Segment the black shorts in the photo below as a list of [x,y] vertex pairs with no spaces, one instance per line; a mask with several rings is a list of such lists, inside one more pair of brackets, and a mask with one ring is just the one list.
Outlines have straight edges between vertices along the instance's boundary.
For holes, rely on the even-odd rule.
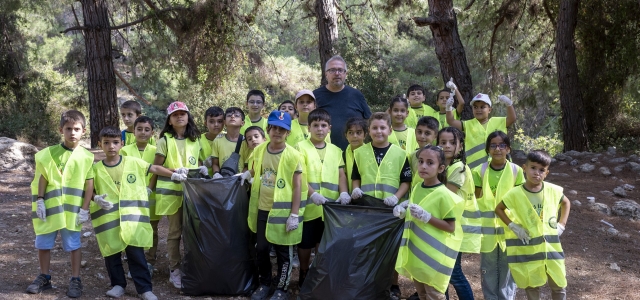
[[310,249],[315,248],[317,244],[321,241],[324,229],[324,223],[321,217],[315,219],[310,221],[305,221],[303,225],[303,229],[301,242],[298,245],[299,248],[304,249]]

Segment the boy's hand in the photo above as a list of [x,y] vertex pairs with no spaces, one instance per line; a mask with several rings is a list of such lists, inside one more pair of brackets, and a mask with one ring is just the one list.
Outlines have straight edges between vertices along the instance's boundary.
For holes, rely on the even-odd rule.
[[211,156],[207,157],[203,162],[203,163],[207,168],[211,168],[212,166],[212,161],[213,157]]
[[428,223],[431,218],[431,214],[418,205],[416,204],[411,204],[408,206],[412,217],[413,217],[425,223]]
[[217,172],[213,174],[212,178],[215,179],[219,179],[224,177],[218,172]]
[[173,172],[180,174],[187,175],[189,171],[189,169],[184,167],[182,167],[177,169]]
[[498,98],[498,102],[502,102],[507,106],[512,106],[513,103],[511,99],[504,95],[500,95]]
[[173,173],[171,177],[171,180],[182,182],[186,181],[187,180],[187,176],[186,174],[178,173],[177,171]]
[[453,81],[453,78],[449,78],[451,79],[446,83],[446,87],[452,90],[453,91],[457,90],[457,87]]
[[529,235],[526,230],[520,225],[513,222],[511,222],[508,226],[517,236],[523,243],[524,244],[529,244],[530,239],[531,239]]
[[76,225],[79,225],[89,220],[89,210],[86,210],[81,208],[78,214],[76,221]]
[[393,195],[386,197],[384,200],[384,204],[388,206],[395,206],[398,202],[398,198],[394,195]]
[[94,202],[104,210],[109,210],[113,208],[113,204],[105,199],[107,196],[107,194],[102,194],[104,195],[96,195],[94,198]]
[[344,205],[349,204],[351,200],[351,196],[346,192],[341,192],[338,201],[342,204]]
[[558,236],[561,236],[565,229],[565,226],[560,223],[557,223],[557,226]]
[[204,176],[207,176],[208,174],[208,168],[205,166],[199,166],[199,173]]
[[445,106],[445,110],[448,111],[452,111],[454,110],[453,106],[454,104],[454,99],[453,97],[454,93],[451,93],[449,98],[447,100]]
[[325,197],[320,194],[316,192],[314,192],[310,197],[314,204],[319,206],[324,204],[327,200]]
[[44,222],[46,222],[46,207],[44,203],[44,199],[43,198],[39,198],[36,202],[37,206],[36,209],[36,213],[38,217],[39,218]]
[[297,229],[299,224],[298,215],[296,214],[291,213],[286,223],[286,231],[289,232],[294,230]]
[[406,208],[404,207],[400,204],[401,205],[396,205],[393,210],[393,215],[401,219],[404,219],[406,215]]
[[354,189],[351,194],[351,198],[354,199],[356,199],[361,198],[364,193],[363,192],[360,188],[354,188]]
[[246,179],[247,180],[251,182],[252,178],[250,171],[245,171],[245,172],[239,174],[233,175],[235,176],[239,176],[241,178],[241,182],[240,185],[242,186]]

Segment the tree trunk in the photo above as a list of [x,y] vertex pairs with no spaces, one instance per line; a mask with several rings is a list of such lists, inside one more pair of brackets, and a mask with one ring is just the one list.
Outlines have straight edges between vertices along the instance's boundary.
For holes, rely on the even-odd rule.
[[452,77],[465,101],[465,108],[462,115],[462,119],[469,119],[473,117],[471,108],[469,104],[474,95],[471,74],[468,66],[464,48],[458,33],[456,15],[453,9],[453,4],[452,0],[443,1],[433,0],[428,0],[429,16],[426,18],[413,18],[417,26],[429,26],[434,40],[435,50],[440,66],[443,82],[443,86]]
[[338,39],[338,33],[336,7],[333,0],[316,0],[315,8],[316,12],[317,26],[319,36],[318,43],[318,47],[319,51],[321,68],[322,72],[321,77],[321,85],[326,85],[327,83],[325,75],[325,64],[330,58],[336,54],[336,51],[334,45]]
[[564,145],[564,151],[574,150],[579,151],[584,151],[588,150],[588,144],[587,129],[583,102],[579,84],[578,71],[575,50],[575,46],[573,42],[577,22],[578,10],[581,0],[562,0],[560,4],[557,26],[556,47],[556,57],[558,73],[558,82],[562,115],[562,125]]
[[106,0],[82,0],[85,30],[84,31],[86,54],[87,80],[90,112],[90,124],[91,146],[93,148],[97,147],[99,139],[98,137],[100,130],[106,126],[119,126],[119,121],[118,108],[116,98],[116,81],[112,59],[111,35]]

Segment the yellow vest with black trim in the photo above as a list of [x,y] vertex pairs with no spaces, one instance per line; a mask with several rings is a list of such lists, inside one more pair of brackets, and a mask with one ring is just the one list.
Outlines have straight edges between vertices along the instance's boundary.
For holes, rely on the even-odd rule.
[[405,224],[401,244],[396,262],[395,269],[399,274],[411,279],[431,286],[441,293],[446,291],[458,254],[463,237],[462,229],[459,221],[462,216],[463,199],[448,189],[444,184],[425,196],[424,194],[425,188],[415,188],[410,198],[410,203],[417,204],[430,213],[436,218],[441,219],[453,211],[456,219],[454,232],[450,233],[436,228],[433,225],[414,219],[408,211],[405,218]]
[[[303,156],[306,167],[306,176],[308,183],[314,190],[328,199],[334,201],[339,198],[339,167],[342,151],[336,146],[332,144],[326,143],[325,156],[322,161],[316,148],[310,140],[299,142],[297,148]],[[304,220],[309,221],[323,216],[323,208],[313,203],[310,203],[305,207]]]
[[[485,253],[493,251],[498,244],[503,251],[506,249],[504,236],[506,225],[500,218],[495,215],[495,209],[504,195],[515,186],[517,177],[520,167],[507,161],[496,188],[496,196],[494,197],[490,187],[487,169],[490,166],[488,162],[484,163],[476,168],[482,179],[482,191],[483,196],[477,200],[480,211],[481,225],[482,226],[479,230],[475,229],[475,233],[482,234],[481,248],[481,252]],[[510,210],[505,210],[507,216],[510,216]],[[468,232],[473,230],[473,228],[467,228]]]
[[473,175],[470,168],[461,161],[458,161],[451,165],[447,169],[447,177],[451,176],[452,172],[460,172],[456,170],[461,167],[464,167],[464,172],[465,180],[461,187],[458,190],[457,195],[461,197],[464,201],[464,210],[460,222],[463,232],[463,241],[461,245],[460,252],[467,253],[480,253],[482,236],[481,231],[482,222],[479,207],[475,195],[475,186],[473,180]]
[[[212,150],[211,145],[209,142],[208,138],[206,137],[206,133],[202,133],[200,137],[201,157],[199,158],[203,161],[206,160],[210,155],[211,157]],[[208,174],[213,174],[212,168],[208,167]]]
[[[276,178],[276,187],[274,191],[274,202],[272,208],[269,212],[265,234],[267,240],[271,243],[278,245],[295,245],[301,242],[303,223],[308,189],[306,179],[304,175],[305,170],[305,166],[301,159],[302,155],[292,147],[286,146],[283,151],[278,166]],[[258,204],[260,191],[262,170],[262,164],[266,149],[269,143],[265,142],[257,146],[254,150],[252,167],[254,171],[254,180],[251,189],[249,208],[248,221],[249,228],[255,233],[257,229]],[[301,178],[301,185],[300,206],[298,214],[299,218],[299,225],[297,229],[289,232],[286,231],[286,222],[291,212],[292,205],[293,181],[293,176],[299,163],[302,167],[303,171]]]
[[[59,171],[51,155],[50,148],[46,148],[35,154],[36,168],[34,179],[31,184],[32,202],[32,222],[36,235],[41,235],[57,231],[65,228],[72,231],[80,231],[83,225],[76,225],[76,218],[84,199],[86,175],[92,166],[94,155],[83,147],[77,146],[73,151],[65,165],[63,172]],[[46,222],[38,218],[36,213],[38,192],[38,183],[41,175],[49,182],[45,189],[44,200],[46,210]]]
[[557,229],[557,219],[561,200],[563,196],[563,189],[559,186],[544,181],[542,193],[543,197],[543,207],[540,217],[528,200],[523,185],[512,189],[501,199],[510,210],[512,215],[511,220],[527,230],[531,239],[528,244],[524,244],[511,230],[506,231],[507,261],[513,278],[519,288],[538,287],[547,284],[547,273],[559,287],[566,287],[567,285],[563,251]]
[[[155,157],[156,149],[156,145],[147,144],[141,156],[136,143],[128,145],[121,148],[120,155],[133,157],[141,159],[150,164],[153,164]],[[155,213],[156,207],[156,192],[153,192],[148,196],[149,200],[149,215],[151,221],[157,221],[162,218]],[[150,179],[153,174],[149,173],[145,179],[145,183],[148,188]]]
[[123,169],[120,190],[115,185],[112,178],[107,172],[102,161],[94,164],[95,180],[95,190],[98,195],[107,194],[106,200],[113,204],[113,208],[109,210],[104,210],[92,201],[90,208],[92,224],[102,256],[106,257],[123,251],[128,245],[145,248],[152,248],[153,238],[153,230],[149,222],[149,201],[148,201],[145,181],[148,163],[138,158],[122,156]]
[[[183,199],[183,189],[181,183],[172,181],[169,177],[158,176],[156,187],[156,214],[161,216],[164,215],[174,215],[182,205]],[[201,147],[199,139],[193,142],[188,138],[185,139],[185,157],[182,157],[178,150],[175,139],[169,133],[165,133],[167,149],[167,154],[163,165],[167,168],[174,170],[183,167],[190,169],[194,169],[198,167],[198,159]]]
[[345,150],[345,172],[348,188],[348,193],[351,193],[352,189],[352,185],[351,176],[353,170],[354,160],[354,152],[351,147],[349,144]]
[[400,177],[406,158],[406,152],[401,148],[395,145],[391,144],[385,155],[378,166],[373,150],[372,145],[369,143],[360,147],[354,151],[354,157],[361,179],[360,189],[366,194],[381,199],[394,195],[397,191],[400,185]]
[[[301,126],[298,119],[294,119],[296,120],[292,120],[290,134],[287,136],[286,141],[287,144],[294,147],[299,143],[310,138],[310,133],[305,139],[305,136]],[[326,135],[326,136],[324,140],[327,144],[331,143],[330,132]]]
[[[122,131],[124,138],[123,143],[124,141],[124,146],[127,146],[131,144],[135,144],[136,143],[136,139],[134,134],[133,132],[129,132],[125,130],[122,130]],[[151,136],[148,141],[149,146],[150,145],[154,145],[155,147],[156,143],[155,140],[153,136]]]
[[[416,147],[418,147],[418,146],[415,135],[415,129],[410,127],[409,127],[405,130],[407,130],[406,143],[404,150],[409,154],[413,151],[414,151]],[[393,144],[402,148],[396,135],[394,130],[392,130],[392,131],[388,138],[388,141]],[[410,150],[410,149],[414,149],[414,150]]]
[[489,134],[495,131],[502,131],[507,134],[506,117],[491,117],[484,127],[476,118],[470,120],[462,121],[465,135],[465,147],[466,161],[468,166],[473,169],[483,163],[488,161],[488,155],[486,151],[486,141]]
[[[414,109],[410,108],[409,107],[407,117],[404,122],[408,127],[415,128],[417,124],[418,118]],[[430,116],[436,118],[438,121],[439,113],[430,106],[425,104],[422,104],[424,115],[422,116]]]
[[[263,129],[264,132],[267,133],[267,128],[268,122],[267,124],[267,119],[261,116],[260,120],[257,124],[253,124],[248,114],[246,116],[245,114],[244,124],[241,128],[240,130],[240,134],[245,135],[245,132],[248,127],[254,126],[258,126]],[[266,140],[268,141],[268,135],[265,136]]]
[[[450,127],[446,120],[446,113],[444,114],[440,114],[442,113],[438,112],[438,116],[437,118],[439,122],[439,128],[442,129],[446,127]],[[455,108],[453,111],[453,115],[455,120],[460,120],[460,116]]]

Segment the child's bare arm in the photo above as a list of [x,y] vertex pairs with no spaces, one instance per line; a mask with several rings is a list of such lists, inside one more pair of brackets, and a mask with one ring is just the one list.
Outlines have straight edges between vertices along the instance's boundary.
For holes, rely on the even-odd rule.
[[483,192],[482,188],[476,187],[475,190],[475,195],[477,199],[481,198],[483,196]]
[[302,174],[300,173],[294,173],[293,178],[293,191],[292,204],[291,213],[294,214],[298,214],[301,200],[301,178]]
[[398,199],[401,199],[408,191],[410,187],[410,183],[408,182],[402,182],[399,187],[395,195]]
[[361,180],[352,180],[352,187],[355,191],[356,188],[360,188],[361,182]]
[[42,175],[41,175],[38,182],[38,191],[37,198],[44,198],[45,192],[46,192],[46,188],[48,184],[48,180]]
[[348,188],[348,184],[344,168],[339,168],[339,191],[340,193],[345,192],[349,193]]
[[148,171],[153,174],[156,175],[164,176],[165,177],[169,177],[169,178],[173,175],[173,171],[170,170],[161,165],[157,165],[153,164],[155,165],[151,165]]
[[455,220],[443,220],[433,217],[427,222],[438,229],[451,233],[455,232]]
[[456,92],[455,96],[458,101],[458,104],[456,108],[456,113],[457,111],[458,115],[462,114],[462,113],[464,109],[465,101],[460,92],[458,91],[460,90],[456,90]]
[[453,112],[451,111],[446,111],[446,120],[448,124],[452,127],[454,127],[460,130],[462,130],[462,123],[460,120],[456,120],[453,115]]
[[212,161],[212,170],[214,174],[220,172],[219,159],[217,158],[213,158]]
[[94,194],[94,181],[93,179],[89,179],[85,181],[84,194],[84,198],[82,206],[82,209],[87,210],[89,209],[89,206]]
[[515,123],[516,119],[516,113],[514,108],[513,105],[507,106],[507,107],[506,126],[508,127]]
[[570,211],[571,204],[569,200],[566,196],[563,196],[562,202],[561,202],[559,223],[566,227],[566,223],[567,223]]
[[448,189],[454,193],[457,193],[459,189],[459,187],[451,183],[447,183],[446,186]]
[[497,206],[495,210],[496,215],[507,225],[508,225],[512,222],[506,214],[505,211],[506,207],[507,208],[502,201],[501,201]]

